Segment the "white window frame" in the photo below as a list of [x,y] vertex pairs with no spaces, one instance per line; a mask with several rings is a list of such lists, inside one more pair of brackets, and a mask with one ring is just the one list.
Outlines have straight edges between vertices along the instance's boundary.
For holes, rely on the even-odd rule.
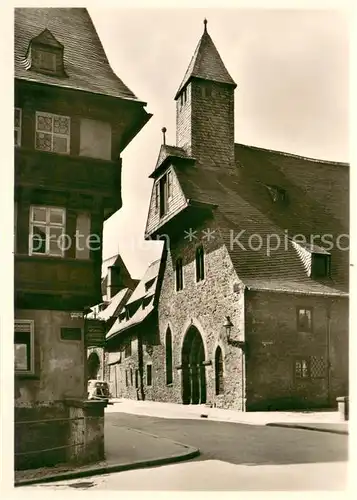
[[[34,205],[30,207],[30,214],[29,247],[29,255],[51,256],[61,258],[63,258],[65,253],[64,248],[61,248],[61,255],[51,253],[50,248],[50,228],[62,228],[62,235],[64,235],[66,230],[66,210],[65,208],[49,206]],[[44,228],[46,236],[46,249],[45,253],[33,251],[32,247],[33,231],[34,226],[38,226]],[[46,209],[46,222],[39,222],[34,220],[34,213],[35,209]],[[50,222],[50,216],[51,210],[55,210],[62,213],[62,223],[56,223]]]
[[[40,111],[36,111],[35,138],[35,149],[39,151],[56,153],[57,154],[70,154],[70,146],[71,124],[71,120],[69,116],[61,115],[45,112]],[[61,134],[53,132],[53,122],[54,118],[65,118],[69,120],[69,130],[68,134]],[[51,135],[51,152],[37,147],[37,133],[47,134]],[[52,131],[50,132],[48,131],[38,130],[37,125],[38,127],[38,117],[40,116],[46,117],[52,119]],[[58,137],[67,139],[67,148],[66,152],[58,152],[53,150],[53,141],[54,137]]]
[[[35,372],[35,367],[34,344],[34,320],[20,319],[14,319],[14,336],[15,338],[16,331],[18,334],[21,330],[16,330],[16,324],[21,325],[28,325],[30,332],[24,331],[24,333],[28,333],[30,337],[30,369],[26,370],[22,370],[16,369],[15,360],[15,351],[14,354],[14,358],[15,374],[22,374],[33,375]],[[16,343],[14,338],[14,351]]]
[[168,202],[172,199],[173,195],[173,173],[171,169],[167,171],[167,198]]
[[[19,147],[21,146],[22,134],[22,108],[15,107],[15,111],[19,111],[20,117],[20,123],[19,127],[16,127],[15,124],[15,120],[14,121],[14,131],[17,131],[18,135],[17,137],[17,141],[15,141],[15,147]],[[15,116],[14,118],[15,119]]]

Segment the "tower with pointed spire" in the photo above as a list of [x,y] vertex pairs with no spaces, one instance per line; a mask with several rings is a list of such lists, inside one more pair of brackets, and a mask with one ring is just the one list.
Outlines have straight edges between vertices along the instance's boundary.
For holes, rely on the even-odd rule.
[[176,145],[183,148],[188,154],[196,159],[198,166],[211,167],[234,167],[234,92],[236,84],[228,72],[207,30],[207,20],[204,19],[204,32],[199,42],[183,79],[175,96],[176,104]]

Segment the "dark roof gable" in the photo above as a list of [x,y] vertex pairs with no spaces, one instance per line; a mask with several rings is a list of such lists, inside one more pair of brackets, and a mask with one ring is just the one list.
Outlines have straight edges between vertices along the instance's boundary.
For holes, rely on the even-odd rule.
[[194,158],[189,156],[184,149],[176,146],[172,146],[163,144],[160,149],[160,150],[155,169],[150,175],[149,177],[154,178],[162,171],[164,166],[167,162],[168,159],[172,159],[177,158],[182,160],[186,160],[191,163],[195,161]]
[[38,36],[37,36],[32,39],[30,43],[36,43],[54,47],[59,48],[63,48],[63,44],[60,43],[46,27]]
[[[131,91],[116,75],[111,68],[97,33],[86,8],[15,8],[15,77],[19,79],[68,88],[125,99],[137,100],[136,96]],[[49,44],[56,43],[64,46],[64,65],[68,78],[64,79],[57,75],[44,74],[28,70],[28,63],[26,59],[27,50],[31,40],[40,41]]]

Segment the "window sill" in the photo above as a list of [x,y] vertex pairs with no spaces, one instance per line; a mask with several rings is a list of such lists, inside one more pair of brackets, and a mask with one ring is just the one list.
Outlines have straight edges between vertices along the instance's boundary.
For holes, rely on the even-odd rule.
[[39,380],[40,378],[41,377],[37,374],[32,373],[28,373],[24,372],[25,373],[19,372],[15,372],[15,378],[20,379],[28,379]]
[[172,388],[174,384],[172,383],[168,383],[170,384],[166,384],[167,387]]

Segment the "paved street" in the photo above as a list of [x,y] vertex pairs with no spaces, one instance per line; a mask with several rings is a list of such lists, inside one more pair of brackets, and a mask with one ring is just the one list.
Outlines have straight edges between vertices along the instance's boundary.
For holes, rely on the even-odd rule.
[[137,490],[305,490],[340,490],[346,487],[347,461],[347,436],[306,430],[249,425],[205,420],[171,419],[112,412],[106,415],[107,422],[114,426],[126,426],[197,447],[202,451],[200,456],[188,462],[160,467],[129,471],[37,486],[36,488],[49,488],[64,489],[71,488],[88,489]]

